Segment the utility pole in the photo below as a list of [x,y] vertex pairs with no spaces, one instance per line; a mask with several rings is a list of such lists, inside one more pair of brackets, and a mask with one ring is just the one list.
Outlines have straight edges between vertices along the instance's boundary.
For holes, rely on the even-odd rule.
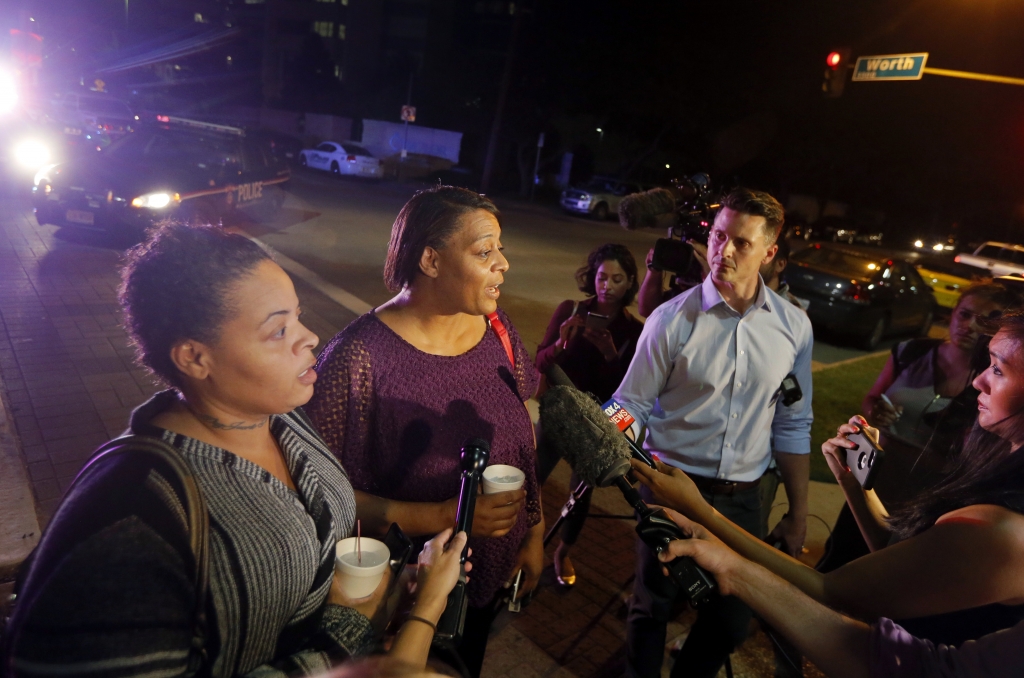
[[533,202],[535,189],[538,181],[539,164],[542,150],[544,146],[545,138],[544,132],[541,132],[538,139],[537,148],[530,192],[530,202]]
[[[404,135],[403,146],[401,152],[401,162],[405,162],[407,155],[407,149],[409,122],[408,117],[405,117],[404,124]],[[406,107],[411,106],[411,100],[413,87],[413,83],[415,70],[411,67],[409,78],[406,101]]]
[[511,34],[494,117],[490,133],[481,181],[481,192],[486,194],[489,190],[498,143],[502,119],[510,85],[518,40],[522,22],[523,11],[521,3],[515,3],[515,11]]

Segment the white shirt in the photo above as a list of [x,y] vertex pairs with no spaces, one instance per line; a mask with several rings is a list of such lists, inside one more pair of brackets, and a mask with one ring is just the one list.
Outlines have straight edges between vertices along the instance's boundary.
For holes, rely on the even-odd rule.
[[[756,301],[742,316],[726,303],[709,275],[702,284],[659,306],[646,322],[633,360],[614,398],[637,419],[636,429],[646,423],[648,432],[644,446],[667,463],[700,476],[740,482],[759,479],[770,463],[772,443],[776,451],[809,455],[812,412],[811,356],[814,337],[807,314],[766,287],[760,279]],[[788,408],[777,402],[783,377],[793,372],[803,392],[803,398]]]

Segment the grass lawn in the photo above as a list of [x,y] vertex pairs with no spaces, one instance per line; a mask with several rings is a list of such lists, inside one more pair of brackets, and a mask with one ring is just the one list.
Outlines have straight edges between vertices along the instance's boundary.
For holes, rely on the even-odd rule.
[[860,411],[861,402],[881,371],[888,357],[887,353],[883,355],[870,357],[818,371],[813,374],[813,407],[814,419],[811,435],[812,446],[811,459],[811,479],[826,482],[836,482],[826,463],[820,449],[821,443],[833,436],[838,426]]

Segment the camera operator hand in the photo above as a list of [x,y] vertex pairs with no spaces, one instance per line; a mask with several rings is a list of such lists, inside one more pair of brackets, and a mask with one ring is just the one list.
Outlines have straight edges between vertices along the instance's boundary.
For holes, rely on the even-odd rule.
[[706,244],[700,242],[692,239],[686,240],[693,249],[693,258],[700,264],[702,271],[702,280],[708,276],[711,272],[711,268],[707,258],[708,249]]
[[640,483],[650,489],[656,502],[664,506],[670,507],[699,522],[704,520],[713,510],[704,499],[699,490],[690,478],[681,470],[663,463],[655,458],[656,470],[652,469],[644,463],[632,458],[630,462],[633,471]]

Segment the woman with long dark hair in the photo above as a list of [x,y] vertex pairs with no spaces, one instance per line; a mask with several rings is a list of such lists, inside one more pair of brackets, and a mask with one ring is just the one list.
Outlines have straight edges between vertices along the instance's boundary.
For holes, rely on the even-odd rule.
[[[862,404],[862,411],[871,425],[879,430],[879,442],[886,454],[885,462],[880,468],[874,486],[878,498],[889,507],[895,507],[932,488],[950,473],[953,458],[963,445],[977,413],[977,391],[970,383],[987,364],[987,357],[977,349],[988,339],[984,327],[987,321],[1019,306],[1020,300],[1016,293],[1000,284],[983,283],[973,285],[964,290],[952,312],[948,339],[916,338],[895,345],[889,358]],[[857,526],[867,524],[852,514],[852,504],[842,508],[831,535],[826,557],[818,566],[825,572],[887,544],[888,532],[862,532]]]
[[[587,298],[581,301],[566,300],[556,308],[543,339],[537,348],[536,365],[542,374],[553,365],[559,365],[577,388],[594,394],[603,402],[607,401],[618,387],[634,355],[643,324],[631,314],[628,307],[634,302],[639,287],[636,262],[628,248],[620,244],[608,243],[597,247],[589,254],[586,264],[576,272],[577,285]],[[568,554],[585,522],[591,499],[589,491],[577,503],[574,512],[563,524],[560,544],[554,555],[555,580],[563,587],[570,587],[576,584],[576,573]],[[558,459],[542,459],[541,483]],[[579,478],[573,473],[570,483],[573,489],[579,484]]]
[[537,389],[537,373],[521,340],[497,302],[509,264],[502,252],[500,212],[490,199],[466,189],[441,186],[417,192],[402,209],[394,223],[383,275],[395,297],[356,320],[330,341],[317,362],[318,385],[307,411],[336,455],[349,470],[364,528],[379,533],[396,521],[412,536],[425,536],[454,524],[460,483],[459,449],[467,439],[481,438],[491,443],[490,463],[515,466],[526,474],[523,489],[477,496],[470,543],[475,551],[465,632],[456,653],[470,676],[479,676],[490,628],[507,583],[522,571],[521,596],[535,588],[543,567],[543,529],[532,424],[525,403]]
[[977,421],[955,465],[955,471],[943,482],[888,518],[872,493],[864,491],[845,465],[845,451],[856,446],[846,437],[867,423],[859,415],[840,427],[837,435],[821,447],[849,502],[868,504],[879,525],[891,530],[895,543],[823,575],[766,545],[722,517],[704,501],[690,479],[681,471],[660,465],[660,473],[633,463],[636,473],[661,502],[702,525],[737,552],[783,577],[820,602],[863,618],[892,617],[911,633],[938,643],[954,645],[1012,625],[1024,618],[1024,577],[1020,576],[1024,555],[1024,421],[1024,315],[1016,314],[1003,317],[989,347],[991,365],[972,382],[979,391]]

